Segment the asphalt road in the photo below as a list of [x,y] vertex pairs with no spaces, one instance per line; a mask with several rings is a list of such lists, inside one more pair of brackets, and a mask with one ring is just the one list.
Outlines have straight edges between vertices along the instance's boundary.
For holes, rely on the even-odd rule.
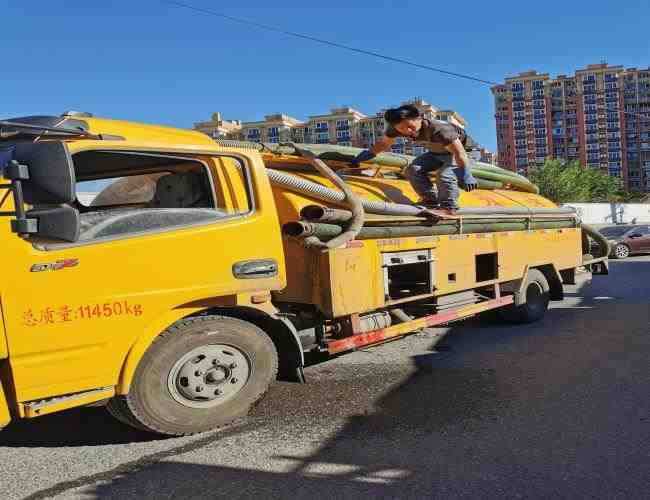
[[650,257],[637,257],[611,264],[611,275],[568,289],[567,299],[553,308],[541,323],[525,326],[484,325],[471,320],[446,328],[433,329],[389,344],[360,351],[307,369],[309,385],[278,383],[245,422],[226,431],[187,438],[159,439],[116,423],[100,408],[80,409],[12,425],[0,433],[0,494],[3,499],[60,497],[65,498],[340,498],[360,496],[395,498],[650,498]]

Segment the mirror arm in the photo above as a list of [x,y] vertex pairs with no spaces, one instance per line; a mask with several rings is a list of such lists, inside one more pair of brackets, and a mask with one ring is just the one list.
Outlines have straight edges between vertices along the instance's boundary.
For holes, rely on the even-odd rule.
[[27,166],[19,164],[16,160],[11,160],[7,165],[5,176],[12,181],[8,188],[13,191],[15,212],[7,214],[14,215],[15,219],[11,221],[11,228],[13,232],[24,235],[36,233],[38,228],[38,223],[37,219],[27,218],[24,203],[24,199],[22,185],[22,181],[29,179],[29,174]]

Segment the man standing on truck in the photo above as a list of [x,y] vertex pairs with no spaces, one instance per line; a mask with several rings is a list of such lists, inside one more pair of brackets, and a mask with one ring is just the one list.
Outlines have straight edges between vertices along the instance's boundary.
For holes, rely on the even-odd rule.
[[[398,137],[406,137],[430,150],[419,156],[405,169],[404,173],[414,189],[420,197],[419,203],[428,208],[439,208],[453,211],[458,209],[459,183],[467,192],[477,188],[477,182],[471,172],[471,161],[464,148],[468,138],[464,129],[448,122],[437,120],[430,120],[422,118],[418,109],[411,104],[385,111],[384,118],[387,123],[384,136],[369,149],[362,152],[351,162],[357,165],[362,162],[370,160],[380,153],[389,149]],[[429,173],[437,171],[437,193],[429,177]]]

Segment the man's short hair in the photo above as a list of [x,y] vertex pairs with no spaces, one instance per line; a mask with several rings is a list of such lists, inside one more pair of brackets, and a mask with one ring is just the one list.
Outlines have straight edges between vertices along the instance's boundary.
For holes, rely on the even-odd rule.
[[413,105],[407,104],[409,105],[403,105],[397,108],[388,109],[385,113],[384,116],[385,121],[392,125],[397,124],[404,120],[409,119],[420,118],[420,113],[418,108]]

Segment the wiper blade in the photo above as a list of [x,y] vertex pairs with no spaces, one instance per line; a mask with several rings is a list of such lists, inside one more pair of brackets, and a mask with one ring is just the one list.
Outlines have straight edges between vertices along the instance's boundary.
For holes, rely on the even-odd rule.
[[[103,139],[102,135],[93,134],[81,129],[72,129],[52,127],[11,121],[2,120],[0,123],[0,138],[7,138],[24,133],[24,130],[33,131],[34,135],[42,135],[46,132],[52,132],[61,135],[80,137],[99,140]],[[3,127],[8,127],[14,130],[3,130]],[[16,129],[23,129],[21,130],[15,130]]]

